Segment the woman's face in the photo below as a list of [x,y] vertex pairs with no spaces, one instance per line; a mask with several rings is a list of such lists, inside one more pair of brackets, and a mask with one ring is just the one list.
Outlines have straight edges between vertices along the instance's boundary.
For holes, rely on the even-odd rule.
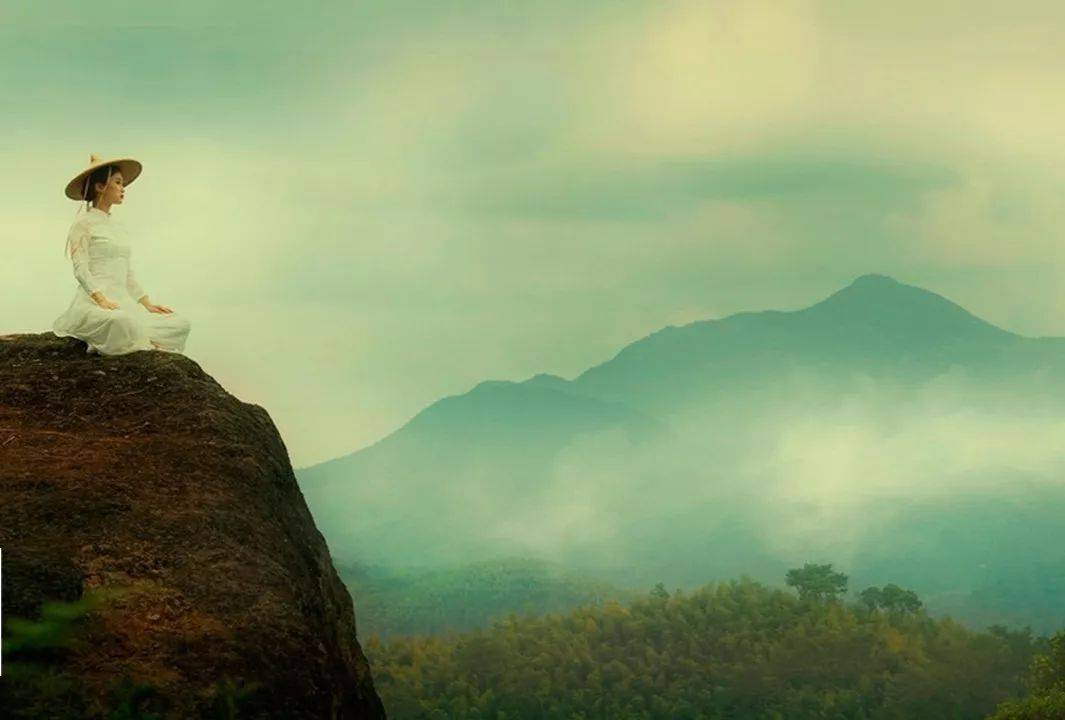
[[[97,204],[107,205],[118,204],[122,204],[124,197],[124,179],[121,172],[116,172],[111,176],[107,185],[98,193],[97,200]],[[97,189],[101,185],[97,182]]]

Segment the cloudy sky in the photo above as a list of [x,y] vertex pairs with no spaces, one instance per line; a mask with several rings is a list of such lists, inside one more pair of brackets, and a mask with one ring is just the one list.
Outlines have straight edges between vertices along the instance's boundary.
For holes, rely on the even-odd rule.
[[135,268],[153,300],[170,305],[193,321],[186,353],[238,397],[270,411],[298,468],[355,450],[385,436],[433,401],[489,379],[521,380],[543,371],[571,377],[658,328],[747,310],[806,307],[869,271],[933,289],[1002,327],[1027,335],[1065,335],[1065,252],[1062,193],[1065,188],[1065,47],[1059,32],[1065,13],[1057,2],[808,2],[784,0],[383,0],[284,4],[8,0],[0,5],[0,159],[4,160],[0,333],[47,331],[76,291],[63,241],[78,208],[61,191],[93,154],[138,157],[146,168],[115,212],[130,227]]

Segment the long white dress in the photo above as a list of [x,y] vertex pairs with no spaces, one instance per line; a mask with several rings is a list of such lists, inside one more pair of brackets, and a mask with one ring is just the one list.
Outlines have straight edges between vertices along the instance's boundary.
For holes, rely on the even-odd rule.
[[[70,305],[53,323],[53,333],[60,337],[74,337],[87,342],[87,351],[108,355],[119,355],[141,350],[157,349],[151,341],[158,343],[159,349],[182,353],[190,330],[190,321],[181,313],[153,313],[138,302],[146,294],[135,276],[130,264],[131,251],[125,228],[109,212],[93,207],[75,221],[69,231],[67,240],[78,285]],[[119,308],[109,309],[97,305],[90,296],[94,290],[100,290],[109,299],[118,304]]]

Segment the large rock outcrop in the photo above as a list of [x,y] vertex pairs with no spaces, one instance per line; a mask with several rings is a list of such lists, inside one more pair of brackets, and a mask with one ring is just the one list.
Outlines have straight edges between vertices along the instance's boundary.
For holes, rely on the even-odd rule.
[[[219,688],[244,687],[236,718],[384,718],[384,711],[372,684],[370,668],[357,640],[353,604],[297,486],[284,443],[265,409],[234,398],[187,356],[151,350],[115,357],[87,356],[83,343],[48,333],[0,336],[0,543],[4,561],[3,618],[37,618],[48,601],[74,601],[101,588],[122,588],[124,593],[100,605],[78,627],[85,641],[46,655],[45,660],[77,683],[62,701],[73,716],[106,718],[116,711],[116,682],[124,676],[153,689],[143,708],[168,718],[218,717],[224,704]],[[24,717],[31,701],[44,708],[57,701],[29,695],[8,672],[18,658],[7,653],[0,685],[0,714]]]

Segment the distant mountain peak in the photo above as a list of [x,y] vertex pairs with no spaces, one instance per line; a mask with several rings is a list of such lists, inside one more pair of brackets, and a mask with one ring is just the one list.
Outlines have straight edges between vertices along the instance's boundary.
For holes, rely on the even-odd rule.
[[557,389],[569,387],[571,382],[557,375],[547,373],[539,373],[523,381],[524,384],[547,387]]
[[526,382],[537,381],[547,381],[564,380],[563,378],[557,375],[552,374],[548,373],[538,373],[527,380]]
[[851,283],[806,309],[811,310],[821,307],[843,305],[856,305],[868,310],[871,306],[882,305],[886,307],[897,307],[901,304],[910,305],[916,304],[942,308],[950,308],[954,312],[958,311],[970,315],[964,308],[936,293],[921,287],[904,283],[886,275],[874,273],[868,273],[857,277]]
[[1004,338],[1012,334],[985,321],[944,296],[918,286],[904,283],[884,274],[870,273],[859,276],[848,285],[819,302],[796,313],[801,316],[860,326],[883,328],[892,327],[910,337],[921,335],[943,339],[976,332],[982,336]]
[[901,286],[904,284],[887,275],[876,273],[868,273],[857,277],[850,285],[852,287],[896,287]]

